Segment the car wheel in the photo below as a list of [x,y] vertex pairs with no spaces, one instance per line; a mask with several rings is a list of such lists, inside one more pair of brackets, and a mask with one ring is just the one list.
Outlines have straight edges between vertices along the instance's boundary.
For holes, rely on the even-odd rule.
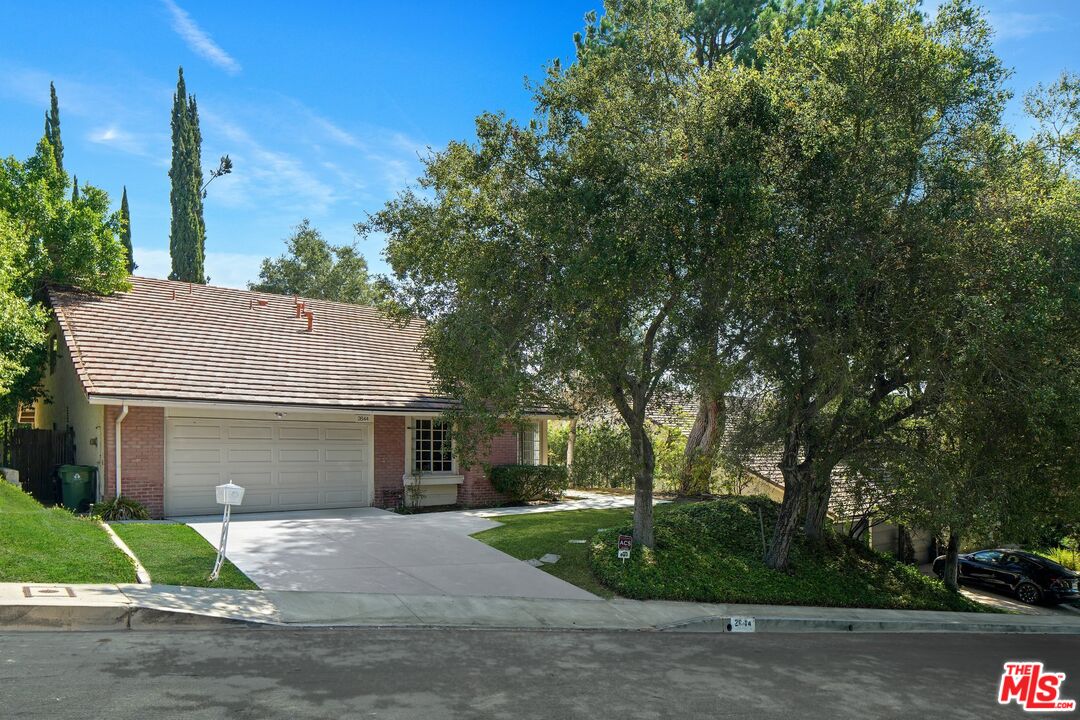
[[1028,581],[1018,586],[1016,590],[1017,596],[1022,602],[1033,605],[1038,603],[1041,600],[1042,594],[1038,587]]

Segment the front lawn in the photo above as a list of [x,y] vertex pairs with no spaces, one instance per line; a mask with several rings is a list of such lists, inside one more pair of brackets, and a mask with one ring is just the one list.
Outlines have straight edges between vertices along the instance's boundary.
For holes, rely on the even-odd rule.
[[[505,553],[522,560],[537,558],[549,553],[562,556],[556,564],[544,564],[541,569],[597,595],[609,598],[614,594],[595,578],[589,565],[589,543],[599,529],[619,526],[627,523],[633,514],[630,509],[606,509],[602,510],[579,510],[505,516],[495,518],[504,526],[477,533],[474,537]],[[572,539],[586,540],[585,544],[569,543]]]
[[621,595],[633,598],[738,603],[970,611],[985,611],[989,609],[946,590],[939,580],[922,575],[917,568],[835,537],[812,544],[801,537],[794,542],[788,572],[768,569],[762,560],[762,521],[767,535],[775,521],[779,505],[768,498],[732,496],[709,502],[679,505],[657,515],[655,524],[656,550],[634,547],[631,559],[624,563],[616,558],[617,534],[630,532],[629,525],[597,533],[589,547],[592,568],[598,579]]
[[13,484],[0,481],[0,582],[14,582],[79,584],[132,583],[136,581],[134,566],[128,557],[116,547],[105,531],[96,521],[76,516],[64,508],[46,508]]
[[194,530],[187,525],[166,523],[112,523],[111,527],[137,556],[149,573],[153,584],[179,585],[199,587],[246,589],[258,589],[257,585],[226,559],[218,579],[212,583],[207,580],[216,559],[216,549]]

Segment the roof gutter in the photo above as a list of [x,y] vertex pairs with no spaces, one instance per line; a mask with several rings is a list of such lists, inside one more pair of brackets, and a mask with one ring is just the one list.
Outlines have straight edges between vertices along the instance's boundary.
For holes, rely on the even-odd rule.
[[[378,407],[263,403],[238,401],[222,401],[194,400],[183,398],[143,398],[128,396],[93,394],[87,394],[87,400],[92,405],[112,405],[129,404],[134,407],[159,407],[231,410],[307,412],[333,414],[407,415],[423,417],[427,416],[436,417],[446,410],[453,409],[454,405],[448,403],[443,407],[416,407],[404,405],[397,407]],[[556,418],[565,416],[555,412],[532,410],[523,413],[523,417],[539,417]]]
[[122,493],[122,475],[121,471],[122,463],[122,424],[129,411],[128,402],[124,402],[121,410],[115,421],[115,492],[116,498],[120,498]]

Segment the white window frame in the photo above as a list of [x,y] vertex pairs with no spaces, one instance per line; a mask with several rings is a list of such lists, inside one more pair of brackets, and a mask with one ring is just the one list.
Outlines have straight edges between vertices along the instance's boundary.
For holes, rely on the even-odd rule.
[[405,439],[405,450],[403,482],[406,485],[417,484],[426,485],[461,484],[465,478],[459,471],[456,447],[452,432],[450,437],[451,467],[450,471],[424,471],[418,472],[415,465],[416,426],[418,421],[428,421],[433,423],[444,422],[438,415],[425,415],[423,416],[411,416],[406,418]]

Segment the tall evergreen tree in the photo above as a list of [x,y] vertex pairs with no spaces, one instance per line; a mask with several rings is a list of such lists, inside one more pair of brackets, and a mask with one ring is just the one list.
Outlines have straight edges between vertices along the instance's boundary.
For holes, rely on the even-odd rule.
[[57,95],[54,84],[50,81],[50,108],[45,117],[45,136],[52,146],[56,165],[58,170],[62,173],[64,172],[63,161],[64,150],[60,132],[60,121]]
[[73,186],[71,198],[71,201],[74,205],[79,199],[79,189],[77,175],[73,176]]
[[205,239],[202,199],[201,142],[195,98],[187,93],[182,67],[180,68],[172,113],[172,162],[170,172],[172,213],[170,235],[170,252],[173,266],[169,279],[200,283],[205,283],[204,263]]
[[127,266],[129,274],[133,274],[137,266],[134,261],[131,237],[130,215],[126,187],[124,185],[121,203],[120,214],[121,224],[120,235],[120,239],[127,253]]

